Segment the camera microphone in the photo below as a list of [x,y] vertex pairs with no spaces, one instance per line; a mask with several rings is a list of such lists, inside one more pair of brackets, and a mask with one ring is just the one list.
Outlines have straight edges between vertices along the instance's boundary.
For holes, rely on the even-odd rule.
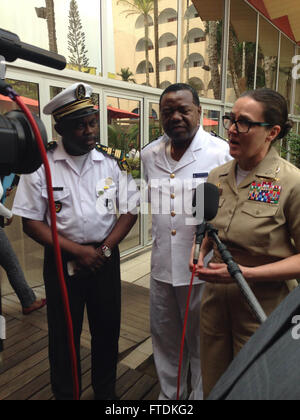
[[65,57],[56,53],[46,50],[21,42],[20,38],[15,34],[6,30],[0,29],[0,55],[4,56],[7,62],[12,62],[19,58],[22,59],[59,70],[63,70],[66,66],[66,61]]
[[197,264],[199,257],[201,245],[206,233],[206,228],[207,222],[215,218],[217,214],[219,206],[219,193],[218,189],[214,184],[208,183],[201,183],[196,189],[193,199],[193,208],[195,209],[194,216],[199,222],[197,226],[196,235],[196,243],[194,253],[194,264]]

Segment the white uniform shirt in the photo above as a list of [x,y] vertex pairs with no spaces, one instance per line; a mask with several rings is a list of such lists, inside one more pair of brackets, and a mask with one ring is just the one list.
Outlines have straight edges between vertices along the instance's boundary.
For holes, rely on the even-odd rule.
[[[192,216],[192,203],[193,191],[199,183],[206,182],[208,174],[212,169],[223,164],[232,159],[229,153],[229,148],[227,142],[212,136],[200,127],[190,147],[172,171],[166,156],[166,148],[169,138],[165,135],[147,146],[142,152],[142,160],[144,164],[145,179],[151,194],[153,247],[152,252],[152,277],[156,280],[178,286],[188,285],[190,281],[189,261],[195,233],[195,220]],[[195,279],[194,284],[202,283],[199,279]]]
[[[54,198],[57,208],[57,231],[72,241],[82,244],[96,242],[102,242],[111,232],[117,220],[116,209],[121,206],[121,213],[135,213],[139,198],[139,193],[132,177],[119,169],[116,160],[105,156],[96,150],[90,152],[80,174],[78,167],[65,151],[63,146],[60,142],[56,150],[47,153],[51,170]],[[50,218],[47,189],[44,167],[43,164],[37,171],[29,175],[22,175],[14,201],[13,213],[29,219],[46,222],[50,227]],[[119,191],[122,190],[121,203]]]

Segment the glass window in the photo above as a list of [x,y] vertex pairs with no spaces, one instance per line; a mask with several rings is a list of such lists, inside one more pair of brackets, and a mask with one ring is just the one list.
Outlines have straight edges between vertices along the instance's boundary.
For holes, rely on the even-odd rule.
[[[16,92],[21,96],[21,98],[33,114],[40,116],[39,101],[39,88],[37,84],[33,83],[15,80],[10,79],[6,79],[6,82],[11,85]],[[4,114],[8,112],[19,108],[19,106],[9,98],[6,96],[0,95],[0,114]]]
[[[132,100],[115,97],[107,97],[108,140],[108,146],[115,149],[118,149],[125,153],[128,162],[131,168],[131,172],[133,177],[139,184],[141,175],[140,151],[141,147],[140,118],[141,110],[139,101]],[[129,234],[121,244],[120,248],[121,252],[125,251],[138,246],[141,244],[141,218],[139,214],[139,219]]]
[[296,90],[295,101],[295,105],[294,114],[298,116],[300,115],[300,80],[299,78],[296,82]]
[[[159,104],[157,103],[150,103],[149,106],[149,142],[151,142],[157,139],[163,135],[163,129],[161,125],[160,119],[160,115]],[[152,222],[151,209],[151,205],[149,202],[148,208],[147,221],[148,241],[150,242],[152,239]]]
[[184,4],[182,30],[182,38],[181,42],[182,48],[181,80],[193,86],[201,97],[217,99],[221,99],[221,75],[222,71],[221,62],[221,57],[224,8],[224,4],[223,0],[216,0],[213,2],[209,2],[202,0],[193,3],[193,0],[186,0]]
[[157,103],[150,103],[149,106],[149,142],[151,142],[159,138],[163,133],[163,129],[161,125],[160,118],[159,104]]
[[202,123],[204,130],[210,133],[213,131],[217,134],[221,134],[219,132],[219,125],[220,113],[219,111],[203,109],[203,119]]
[[[176,75],[177,37],[177,4],[163,0],[137,2],[133,0],[112,0],[112,21],[113,19],[112,32],[113,44],[112,49],[114,58],[110,72],[110,76],[125,81],[134,82],[140,85],[144,85],[161,88],[168,84],[176,83]],[[134,54],[128,54],[128,51],[134,51]]]
[[287,99],[289,106],[290,110],[291,99],[292,77],[292,71],[293,67],[292,60],[295,54],[295,45],[289,39],[282,35],[281,38],[280,61],[279,76],[279,80],[278,91]]
[[230,22],[229,39],[228,58],[227,81],[226,100],[229,102],[233,102],[243,93],[254,88],[255,63],[256,51],[257,16],[257,13],[243,2],[239,0],[231,0],[231,9]]
[[279,31],[268,22],[260,16],[259,31],[259,47],[258,58],[257,77],[256,84],[257,88],[268,87],[266,88],[276,89],[277,77],[278,59],[279,37]]
[[[295,61],[293,64],[294,67],[292,75],[296,78],[295,101],[294,114],[298,116],[300,115],[300,57],[300,48],[297,48],[296,53]],[[299,126],[297,132],[299,133]]]
[[101,46],[100,23],[100,8],[101,2],[98,0],[89,0],[89,7],[86,7],[86,0],[57,1],[53,0],[10,0],[9,7],[1,7],[0,22],[0,28],[16,33],[20,37],[21,41],[48,50],[58,53],[66,57],[70,69],[76,70],[95,75],[101,73]]

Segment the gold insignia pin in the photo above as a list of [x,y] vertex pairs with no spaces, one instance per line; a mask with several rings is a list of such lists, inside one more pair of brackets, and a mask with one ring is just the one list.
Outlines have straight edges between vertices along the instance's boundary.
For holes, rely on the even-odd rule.
[[83,100],[86,96],[86,90],[84,86],[85,85],[80,84],[76,89],[75,93],[77,100]]

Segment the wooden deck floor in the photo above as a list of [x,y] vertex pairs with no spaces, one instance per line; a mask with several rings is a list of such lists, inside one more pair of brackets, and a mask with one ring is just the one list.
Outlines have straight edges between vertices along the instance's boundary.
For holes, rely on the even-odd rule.
[[[3,361],[0,367],[0,400],[48,400],[53,399],[50,382],[48,355],[48,336],[46,314],[45,308],[24,318],[20,311],[20,305],[15,295],[13,294],[2,297],[3,313],[7,322],[7,339],[4,343]],[[122,282],[122,318],[120,344],[120,360],[118,366],[118,375],[116,391],[121,400],[156,400],[159,392],[159,387],[153,361],[151,356],[134,370],[124,363],[128,355],[134,355],[135,348],[148,340],[150,336],[149,325],[149,289]],[[82,338],[81,360],[82,372],[82,385],[83,389],[82,400],[88,400],[93,399],[93,392],[91,386],[90,337],[86,320],[85,320]],[[44,297],[44,287],[34,288],[37,298]]]

